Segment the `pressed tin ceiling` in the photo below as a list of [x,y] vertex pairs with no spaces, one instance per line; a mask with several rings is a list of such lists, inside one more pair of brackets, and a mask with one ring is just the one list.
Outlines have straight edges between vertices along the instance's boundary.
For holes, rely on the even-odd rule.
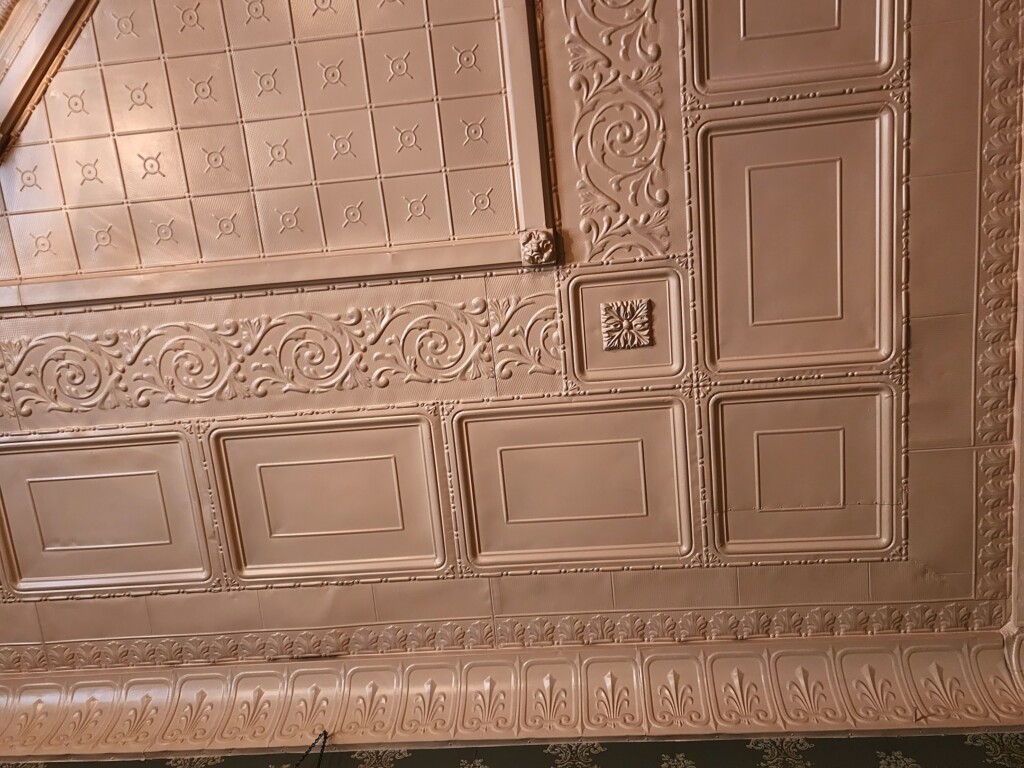
[[1024,725],[1024,696],[1013,572],[1021,0],[799,0],[101,0],[97,5],[38,1],[0,36],[18,74],[3,125],[16,126],[0,166],[0,642],[0,755],[27,757],[297,749],[326,729],[335,745],[983,728]]

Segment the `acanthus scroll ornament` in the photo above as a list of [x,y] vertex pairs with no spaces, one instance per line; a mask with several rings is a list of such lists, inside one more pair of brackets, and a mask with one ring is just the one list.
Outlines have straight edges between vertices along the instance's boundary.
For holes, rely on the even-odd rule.
[[[30,416],[38,411],[68,413],[147,407],[164,403],[200,404],[215,400],[262,398],[272,395],[301,395],[500,378],[510,379],[523,364],[530,374],[557,376],[560,368],[558,317],[552,295],[533,294],[492,300],[479,295],[463,302],[413,301],[404,304],[355,307],[333,313],[302,311],[224,320],[214,324],[180,321],[130,328],[109,328],[97,333],[60,331],[0,340],[0,415]],[[492,354],[492,339],[506,330],[508,335]]]
[[669,197],[664,161],[668,133],[663,113],[664,93],[659,24],[655,0],[562,0],[562,11],[569,29],[564,41],[568,49],[569,86],[574,95],[573,156],[578,174],[579,230],[584,237],[581,256],[587,261],[636,261],[665,255],[669,249]]

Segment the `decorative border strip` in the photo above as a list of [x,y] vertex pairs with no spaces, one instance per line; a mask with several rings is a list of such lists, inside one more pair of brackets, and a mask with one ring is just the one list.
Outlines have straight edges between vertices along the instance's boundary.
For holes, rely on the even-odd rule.
[[1010,447],[995,447],[978,451],[976,479],[978,516],[975,565],[976,571],[975,596],[984,599],[1006,599],[1010,594],[1011,586],[1014,473],[1014,450]]
[[72,755],[302,747],[326,729],[334,746],[449,741],[565,740],[576,738],[845,731],[850,729],[973,728],[1024,724],[1024,692],[1012,671],[1016,648],[1005,649],[1000,634],[951,636],[910,642],[847,640],[805,644],[799,649],[780,643],[709,644],[678,649],[643,649],[632,646],[582,654],[579,649],[461,654],[457,657],[390,657],[358,663],[255,664],[181,670],[160,670],[148,676],[72,674],[42,678],[30,675],[0,677],[0,754],[15,756]]
[[892,606],[805,607],[774,609],[636,612],[444,621],[285,631],[85,641],[0,647],[0,673],[128,668],[167,667],[247,661],[359,658],[398,654],[459,653],[498,649],[585,647],[596,651],[617,650],[624,646],[670,644],[675,648],[705,641],[758,641],[788,638],[811,642],[837,637],[872,636],[893,643],[897,637],[912,639],[937,633],[991,630],[1006,623],[1005,603],[976,601]]
[[976,437],[980,444],[1010,443],[1013,438],[1013,410],[1016,368],[1015,351],[1017,300],[1017,265],[1019,226],[1021,140],[1022,60],[1020,53],[1022,0],[986,0],[982,123],[981,182],[984,215],[980,225],[977,334],[978,350],[975,385],[977,410]]
[[[337,313],[301,311],[226,320],[211,324],[184,321],[91,333],[57,331],[36,336],[0,340],[0,414],[28,417],[37,412],[83,413],[124,408],[144,408],[155,403],[197,403],[236,398],[262,398],[276,394],[311,394],[414,383],[433,385],[477,379],[509,379],[520,365],[533,373],[560,376],[561,362],[557,353],[557,315],[554,295],[540,293],[492,300],[477,296],[465,302],[415,301],[398,306],[352,307]],[[500,335],[502,343],[490,345]]]
[[[981,188],[984,215],[980,226],[977,313],[977,356],[975,373],[976,443],[983,446],[1012,442],[1014,431],[1014,404],[1017,374],[1015,349],[1018,305],[1018,266],[1021,182],[1022,83],[1024,76],[1020,51],[1023,4],[1020,0],[986,0],[982,123]],[[1012,447],[978,450],[977,468],[978,506],[978,555],[976,561],[976,596],[984,598],[1009,598],[1011,589],[1012,537],[1012,505],[1015,471]]]
[[562,13],[569,29],[565,39],[569,54],[569,87],[574,95],[573,158],[579,177],[579,229],[584,237],[584,260],[593,262],[634,261],[664,256],[669,250],[669,195],[663,157],[668,138],[664,114],[660,33],[655,13],[656,0],[596,3],[589,0],[562,0]]

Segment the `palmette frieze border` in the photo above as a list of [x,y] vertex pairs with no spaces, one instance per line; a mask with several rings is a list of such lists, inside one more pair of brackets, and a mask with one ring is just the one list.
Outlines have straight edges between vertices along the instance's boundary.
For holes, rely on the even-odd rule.
[[0,676],[0,753],[11,756],[86,755],[302,747],[325,729],[333,745],[507,740],[517,738],[548,740],[625,736],[694,736],[718,733],[742,734],[769,731],[816,732],[874,729],[1005,727],[1024,723],[1024,688],[1020,686],[1016,644],[995,633],[924,638],[839,639],[825,643],[807,641],[799,645],[763,642],[707,644],[676,648],[617,647],[487,651],[426,657],[396,655],[365,661],[320,661],[234,665],[158,670],[146,676],[88,673]]
[[1006,598],[1011,594],[1012,502],[1014,495],[1014,450],[998,445],[1011,443],[1014,432],[1014,405],[1016,364],[1015,344],[1018,303],[1018,278],[1021,130],[1022,59],[1019,54],[1023,8],[1022,0],[985,0],[984,11],[982,146],[980,159],[982,208],[979,247],[975,387],[975,443],[988,448],[978,452],[977,472],[978,502],[978,534],[975,595],[982,598]]
[[985,0],[985,21],[981,169],[981,193],[983,201],[980,228],[977,311],[976,416],[976,439],[982,445],[1012,441],[1015,363],[1015,336],[1017,305],[1017,269],[1020,193],[1022,60],[1020,54],[1022,0]]
[[1011,587],[1014,466],[1014,448],[1007,446],[996,446],[979,450],[977,462],[977,530],[975,566],[975,596],[982,599],[1004,599],[1009,596]]
[[751,641],[781,638],[825,640],[838,637],[917,638],[942,633],[990,631],[1006,623],[1005,605],[1000,602],[967,601],[887,606],[883,605],[606,613],[532,617],[510,617],[285,631],[258,631],[230,634],[90,640],[62,643],[11,645],[0,648],[0,673],[101,669],[171,667],[254,661],[354,658],[363,659],[395,654],[465,653],[486,649],[516,649],[574,647],[615,649],[626,645],[675,646],[710,641]]

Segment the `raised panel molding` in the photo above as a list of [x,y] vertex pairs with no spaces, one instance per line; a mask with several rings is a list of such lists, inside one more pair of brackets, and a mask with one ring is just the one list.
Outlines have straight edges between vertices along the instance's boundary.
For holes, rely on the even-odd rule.
[[710,401],[711,438],[713,462],[713,513],[719,544],[724,553],[784,557],[802,553],[826,557],[843,553],[881,557],[895,544],[901,527],[893,468],[895,464],[896,408],[892,391],[888,387],[862,385],[858,387],[825,387],[716,394]]
[[652,268],[604,271],[573,275],[566,283],[566,293],[571,339],[569,347],[576,378],[585,384],[635,380],[670,380],[681,375],[685,368],[684,341],[690,336],[683,313],[684,297],[681,276],[675,269]]
[[429,421],[421,415],[398,415],[373,418],[299,423],[269,427],[227,427],[214,429],[209,436],[222,500],[222,517],[228,529],[230,556],[242,579],[381,574],[434,571],[445,565],[435,441]]
[[[902,117],[891,104],[859,101],[841,106],[820,107],[812,112],[777,112],[756,116],[737,110],[709,118],[699,129],[695,140],[702,206],[701,235],[704,240],[704,297],[707,309],[707,356],[710,367],[718,370],[739,371],[884,361],[896,347],[897,311],[895,291],[902,268],[894,258],[901,205],[896,194],[903,182],[896,154],[902,132]],[[734,221],[746,221],[746,227],[735,227]]]
[[771,87],[827,84],[831,81],[868,80],[885,75],[894,66],[899,0],[870,0],[864,3],[845,0],[782,0],[778,3],[767,0],[691,0],[696,52],[694,56],[695,85],[706,94],[756,90]]
[[75,440],[45,440],[7,441],[0,449],[0,544],[0,560],[13,588],[26,593],[203,582],[212,574],[205,547],[206,527],[192,463],[192,452],[183,436],[173,433],[148,432],[117,437],[93,437]]
[[783,728],[824,733],[866,728],[895,731],[922,722],[929,726],[995,728],[1024,725],[1024,691],[1009,670],[1015,667],[1016,648],[994,633],[928,638],[907,646],[895,639],[807,641],[801,650],[775,641],[652,649],[624,646],[584,655],[569,647],[556,653],[496,650],[468,657],[426,661],[398,654],[368,664],[329,660],[220,666],[207,672],[159,670],[143,681],[63,672],[42,685],[29,676],[8,675],[0,692],[0,742],[9,756],[44,757],[65,753],[135,755],[155,751],[304,747],[321,728],[351,744],[411,743],[433,740],[475,741],[522,737],[558,739],[634,736],[754,735]]
[[468,559],[474,568],[507,570],[545,564],[580,563],[600,564],[678,558],[692,549],[690,473],[683,402],[664,398],[539,406],[500,407],[457,412],[453,424],[459,488]]

